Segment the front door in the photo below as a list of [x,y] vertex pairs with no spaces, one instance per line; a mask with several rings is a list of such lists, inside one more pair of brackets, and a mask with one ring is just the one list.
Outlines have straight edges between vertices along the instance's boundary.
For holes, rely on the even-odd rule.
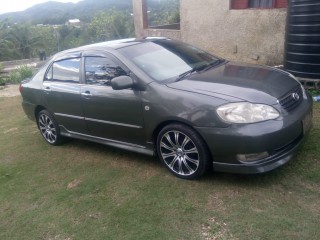
[[119,90],[113,90],[110,84],[112,78],[123,75],[127,75],[127,73],[122,65],[117,60],[112,57],[85,56],[84,59],[84,67],[85,85],[82,86],[81,91],[82,104],[85,118],[90,135],[108,140],[117,141],[134,144],[142,146],[145,145],[144,123],[143,123],[141,99],[140,98],[140,92],[131,89]]

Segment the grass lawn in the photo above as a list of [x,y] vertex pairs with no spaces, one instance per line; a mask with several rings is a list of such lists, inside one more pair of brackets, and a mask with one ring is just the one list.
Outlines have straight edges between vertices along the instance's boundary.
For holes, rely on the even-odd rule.
[[73,140],[59,147],[51,147],[43,140],[34,123],[27,119],[22,110],[20,97],[0,98],[0,239],[69,239],[228,239],[320,239],[320,103],[314,105],[314,128],[293,160],[281,168],[268,174],[251,176],[219,173],[211,173],[197,181],[180,180],[169,173],[156,159],[149,157],[79,140]]

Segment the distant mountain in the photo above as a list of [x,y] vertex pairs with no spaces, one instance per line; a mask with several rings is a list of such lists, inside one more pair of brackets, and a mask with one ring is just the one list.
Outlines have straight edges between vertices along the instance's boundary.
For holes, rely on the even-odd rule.
[[43,24],[63,24],[69,19],[77,18],[84,22],[88,22],[94,15],[100,11],[107,10],[113,8],[120,10],[125,10],[132,11],[132,0],[83,0],[77,3],[65,3],[50,1],[44,3],[38,4],[25,10],[20,12],[6,13],[0,15],[0,21],[6,19],[13,23],[20,23]]

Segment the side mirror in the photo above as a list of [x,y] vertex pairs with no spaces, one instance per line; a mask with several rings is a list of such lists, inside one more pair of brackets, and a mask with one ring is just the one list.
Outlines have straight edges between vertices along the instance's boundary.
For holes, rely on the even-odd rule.
[[111,80],[111,85],[114,90],[119,90],[131,88],[133,87],[134,83],[131,77],[127,76],[118,76],[120,77],[116,77]]

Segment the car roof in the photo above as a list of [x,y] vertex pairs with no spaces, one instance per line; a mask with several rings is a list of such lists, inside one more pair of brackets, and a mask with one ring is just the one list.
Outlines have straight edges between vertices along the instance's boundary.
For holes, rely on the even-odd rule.
[[150,42],[158,40],[170,40],[172,39],[161,37],[148,37],[146,38],[131,38],[109,41],[97,43],[92,44],[83,46],[76,48],[71,49],[58,53],[58,55],[88,50],[93,50],[114,49],[114,50],[130,46],[147,42]]

